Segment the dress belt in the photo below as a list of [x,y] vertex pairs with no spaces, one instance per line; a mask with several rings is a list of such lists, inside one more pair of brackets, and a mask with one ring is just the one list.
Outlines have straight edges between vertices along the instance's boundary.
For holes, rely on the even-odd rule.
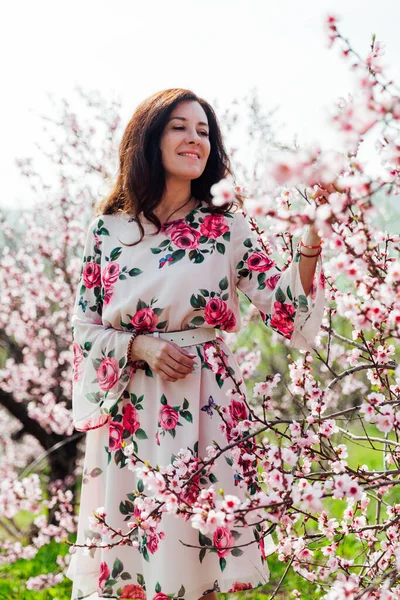
[[144,335],[150,335],[154,337],[158,337],[173,342],[182,347],[199,344],[209,341],[215,340],[217,335],[215,328],[200,327],[191,329],[166,332],[145,332]]

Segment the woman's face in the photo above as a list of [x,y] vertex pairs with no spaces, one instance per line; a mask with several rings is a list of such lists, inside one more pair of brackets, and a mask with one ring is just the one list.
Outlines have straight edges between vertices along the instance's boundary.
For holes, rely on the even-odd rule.
[[197,101],[186,101],[180,103],[175,107],[161,136],[160,145],[162,160],[166,178],[174,178],[190,180],[200,177],[204,170],[210,153],[210,147],[208,121],[205,111]]

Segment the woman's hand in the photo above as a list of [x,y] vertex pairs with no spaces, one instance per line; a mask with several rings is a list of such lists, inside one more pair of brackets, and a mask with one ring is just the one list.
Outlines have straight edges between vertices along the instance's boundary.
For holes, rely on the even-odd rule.
[[167,340],[145,335],[137,335],[132,343],[131,360],[143,360],[147,362],[152,371],[156,373],[163,379],[167,381],[174,381],[185,378],[189,374],[193,372],[193,366],[195,362],[196,355],[190,353],[183,348],[173,342]]

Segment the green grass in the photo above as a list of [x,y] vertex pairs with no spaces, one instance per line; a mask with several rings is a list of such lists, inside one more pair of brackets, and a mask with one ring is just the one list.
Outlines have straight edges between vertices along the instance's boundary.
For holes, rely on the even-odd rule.
[[59,554],[64,555],[69,551],[65,544],[59,544],[53,541],[40,549],[34,559],[30,560],[25,560],[21,559],[10,565],[0,565],[0,600],[70,600],[72,586],[72,582],[66,578],[62,583],[51,589],[42,591],[32,591],[26,589],[25,582],[31,577],[40,575],[44,573],[50,573],[58,571],[60,569],[55,560]]

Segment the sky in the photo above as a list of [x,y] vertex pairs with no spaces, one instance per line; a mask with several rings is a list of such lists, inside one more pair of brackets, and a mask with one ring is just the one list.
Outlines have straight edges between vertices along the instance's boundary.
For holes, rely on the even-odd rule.
[[15,159],[35,155],[39,152],[35,144],[43,139],[41,114],[49,110],[48,92],[57,100],[76,98],[76,84],[87,90],[100,90],[105,97],[120,97],[122,122],[126,124],[139,102],[154,92],[170,87],[186,87],[223,108],[256,88],[265,109],[279,108],[276,117],[287,139],[295,137],[302,143],[319,143],[323,146],[335,147],[337,139],[327,119],[336,99],[353,91],[353,80],[347,64],[339,55],[339,49],[328,48],[324,25],[325,16],[331,12],[340,17],[340,30],[360,54],[367,54],[372,32],[386,45],[383,61],[387,74],[400,84],[400,38],[398,31],[400,4],[397,0],[302,0],[246,0],[151,0],[147,2],[135,0],[72,0],[68,2],[12,0],[1,7],[2,34],[0,38],[3,87],[0,103],[0,174],[2,182],[1,208],[28,206],[34,198],[15,165]]

